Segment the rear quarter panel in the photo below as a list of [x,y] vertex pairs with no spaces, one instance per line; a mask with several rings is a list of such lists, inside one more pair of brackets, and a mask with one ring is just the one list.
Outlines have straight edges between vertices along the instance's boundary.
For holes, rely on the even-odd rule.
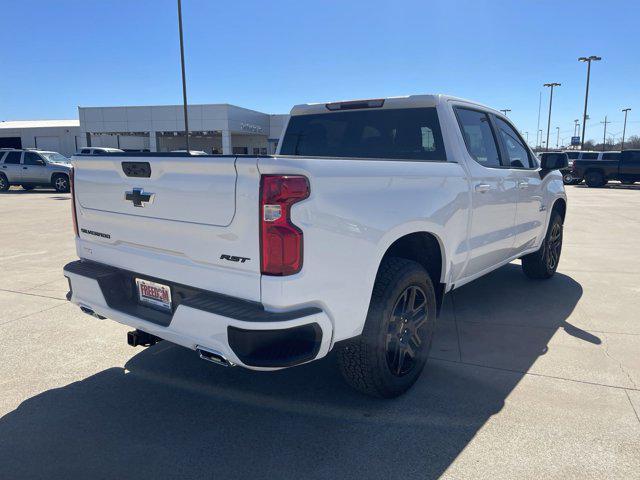
[[378,267],[386,250],[398,238],[413,232],[430,232],[438,238],[443,252],[442,282],[461,268],[466,258],[466,238],[469,202],[468,183],[463,169],[459,164],[448,162],[395,161],[365,159],[279,157],[259,159],[258,166],[261,174],[298,174],[308,176],[310,183],[310,197],[292,208],[292,221],[304,231],[304,264],[300,273],[286,277],[261,276],[262,303],[275,311],[294,305],[315,305],[326,311],[334,323],[334,341],[358,335],[363,328]]

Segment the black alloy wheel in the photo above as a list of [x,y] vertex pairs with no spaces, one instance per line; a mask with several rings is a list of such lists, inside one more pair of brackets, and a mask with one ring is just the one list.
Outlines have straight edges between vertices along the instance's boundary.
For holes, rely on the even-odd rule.
[[402,376],[407,374],[415,367],[418,354],[429,333],[426,328],[427,324],[427,298],[425,293],[419,286],[413,285],[405,289],[395,303],[388,324],[388,330],[386,340],[386,354],[387,364],[392,374],[396,376]]

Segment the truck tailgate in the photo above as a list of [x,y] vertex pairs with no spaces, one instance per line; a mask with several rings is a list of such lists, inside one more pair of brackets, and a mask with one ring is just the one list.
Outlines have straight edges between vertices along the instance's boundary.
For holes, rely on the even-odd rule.
[[[234,157],[185,157],[154,158],[150,163],[147,159],[96,157],[87,160],[83,159],[78,163],[76,197],[81,208],[181,222],[220,226],[226,226],[230,224],[235,212],[235,190],[236,174]],[[142,187],[154,196],[140,207],[125,199],[126,192]],[[150,177],[128,176],[124,170],[136,175],[147,172],[141,168],[150,168]],[[137,171],[135,165],[141,166]]]
[[78,253],[80,257],[186,285],[253,300],[260,299],[260,277],[258,211],[259,177],[256,158],[207,156],[140,156],[74,156],[74,188],[79,230]]

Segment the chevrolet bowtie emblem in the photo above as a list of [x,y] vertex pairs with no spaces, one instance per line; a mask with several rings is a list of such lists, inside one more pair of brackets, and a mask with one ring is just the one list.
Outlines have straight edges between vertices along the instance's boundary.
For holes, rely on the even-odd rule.
[[144,192],[144,190],[140,188],[133,188],[132,191],[125,192],[125,200],[132,202],[135,207],[143,207],[147,204],[153,203],[154,195],[156,194]]

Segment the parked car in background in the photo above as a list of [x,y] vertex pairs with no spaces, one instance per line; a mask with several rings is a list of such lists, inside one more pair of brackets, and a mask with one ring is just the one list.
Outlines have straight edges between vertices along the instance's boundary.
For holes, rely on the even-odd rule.
[[574,185],[579,183],[583,180],[580,178],[575,178],[572,171],[573,162],[579,158],[580,154],[585,152],[583,152],[572,150],[563,152],[567,154],[568,162],[568,167],[561,170],[563,177],[563,181],[565,185]]
[[70,188],[70,173],[71,167],[67,158],[56,152],[42,151],[26,149],[1,149],[0,154],[0,191],[7,191],[11,185],[21,185],[23,189],[30,190],[36,187],[42,187],[49,186],[55,188],[59,192],[68,192]]
[[627,185],[631,185],[635,182],[640,182],[640,150],[624,150],[621,152],[601,152],[596,160],[583,159],[585,158],[574,161],[573,170],[573,174],[577,177],[584,178],[586,184],[590,187],[601,187],[607,184],[608,180],[618,180]]
[[558,152],[543,154],[539,162],[509,118],[481,104],[443,95],[419,95],[403,97],[294,106],[275,156],[200,156],[183,153],[109,155],[109,159],[74,157],[73,210],[78,260],[63,267],[70,284],[69,300],[96,318],[110,318],[134,328],[127,339],[131,345],[151,345],[161,338],[194,350],[208,362],[257,370],[281,369],[316,360],[336,349],[342,374],[352,386],[372,396],[393,397],[405,392],[417,379],[427,360],[443,295],[520,257],[524,274],[537,280],[553,277],[560,259],[566,198],[559,169],[567,167],[566,154]]
[[572,168],[575,161],[584,159],[587,160],[598,160],[602,158],[603,153],[608,153],[606,152],[585,151],[567,150],[563,152],[566,153],[568,158],[568,164],[567,168],[562,169],[561,172],[563,176],[563,181],[565,185],[576,185],[582,182],[583,178],[577,175]]
[[125,151],[117,148],[105,147],[88,147],[80,150],[78,153],[84,155],[99,155],[111,153],[122,153]]

